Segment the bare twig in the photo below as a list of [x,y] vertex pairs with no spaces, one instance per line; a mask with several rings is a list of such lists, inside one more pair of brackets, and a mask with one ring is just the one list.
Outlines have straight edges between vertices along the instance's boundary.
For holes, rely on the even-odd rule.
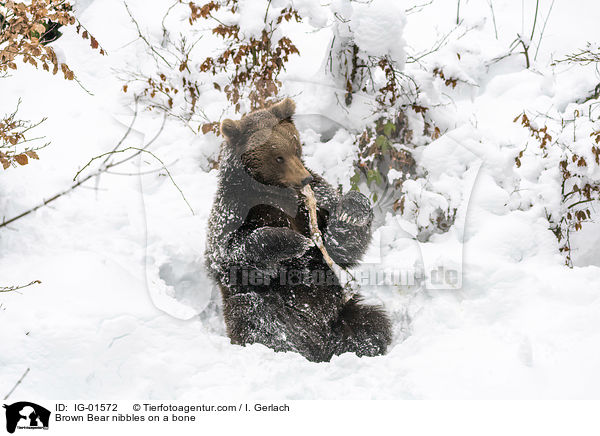
[[3,220],[0,224],[0,228],[4,227],[13,222],[28,215],[33,212],[47,205],[75,189],[99,173],[93,173],[88,176],[74,184],[68,188],[56,194],[48,199],[43,201],[39,204],[32,208],[18,215],[7,220]]
[[551,4],[545,19],[544,24],[542,28],[536,49],[534,60],[538,58],[537,57],[541,43],[550,15],[551,12],[554,4],[555,0],[553,0]]
[[[105,174],[124,176],[137,176],[142,175],[153,174],[159,172],[163,170],[163,166],[159,168],[155,168],[155,169],[137,172],[119,172],[107,170]],[[169,164],[169,166],[175,164],[180,159],[175,159],[174,161]]]
[[267,23],[268,13],[271,3],[271,0],[269,0],[267,4],[267,5],[265,12],[264,21],[265,25]]
[[[194,213],[193,209],[180,188],[174,180],[170,172],[162,160],[153,153],[145,148],[132,147],[128,147],[123,149],[110,151],[94,157],[81,169],[77,172],[73,179],[74,182],[82,171],[83,172],[86,168],[90,166],[92,162],[105,156],[109,156],[115,154],[122,153],[131,150],[135,150],[139,153],[134,154],[136,155],[140,153],[147,153],[160,162],[170,179],[173,184],[177,189],[180,193],[185,202],[194,216]],[[110,168],[116,164],[105,165],[106,169]],[[128,161],[131,157],[127,158]]]
[[[88,180],[97,175],[101,174],[102,171],[97,171],[99,172],[93,173],[64,190],[43,201],[39,204],[32,208],[23,212],[22,213],[7,220],[3,219],[2,223],[0,223],[0,228],[4,227],[26,216],[47,205],[68,193],[80,186]],[[121,141],[122,142],[129,133],[128,130]]]
[[[121,139],[116,145],[113,149],[112,151],[116,151],[122,144],[127,137],[128,137],[132,130],[134,124],[137,118],[138,112],[138,106],[139,96],[136,95],[134,99],[134,112],[130,125],[129,125],[127,130]],[[109,156],[102,162],[102,166],[105,165],[108,160],[109,160],[110,156]]]
[[127,2],[123,2],[129,16],[136,27],[138,33],[138,37],[147,45],[150,50],[164,62],[169,68],[173,68],[169,61],[166,60],[145,37],[142,32],[137,21],[133,16],[128,6]]
[[[156,141],[162,132],[164,128],[166,121],[167,118],[167,114],[165,113],[160,127],[154,137],[143,146],[142,149],[146,149]],[[139,151],[120,161],[115,162],[110,165],[107,169],[120,165],[132,159],[141,153],[141,151]]]
[[0,293],[6,292],[10,292],[15,291],[31,286],[35,284],[41,284],[41,281],[37,280],[35,280],[25,285],[20,285],[5,287],[0,287]]
[[427,6],[431,5],[433,2],[433,0],[429,0],[428,2],[410,7],[404,11],[406,15],[410,15],[411,14],[420,12],[422,10]]
[[580,204],[581,204],[597,200],[596,198],[591,198],[583,200],[582,200],[572,204],[567,207],[569,209],[570,209]]
[[168,32],[165,25],[165,21],[168,16],[174,7],[182,3],[181,2],[180,0],[176,0],[167,10],[167,11],[163,17],[161,24],[163,31],[163,39],[167,34]]
[[88,90],[78,78],[78,77],[74,75],[73,78],[74,81],[79,85],[81,89],[85,91],[88,95],[92,96],[96,95],[89,90]]
[[534,36],[535,29],[536,27],[538,14],[539,6],[539,0],[536,0],[536,5],[534,18],[534,22],[532,28],[531,34],[529,40],[532,41]]
[[[440,37],[429,50],[413,55],[408,55],[406,63],[413,63],[417,62],[423,58],[439,50],[447,44],[449,39],[451,35],[461,28],[461,26],[457,26],[445,34]],[[474,25],[463,29],[465,30],[460,35],[456,37],[456,41],[462,38],[469,32],[478,26]]]
[[16,383],[10,391],[4,396],[3,400],[7,400],[10,396],[22,382],[23,380],[29,372],[30,370],[30,368],[28,367],[23,374]]
[[529,68],[530,66],[530,62],[528,50],[529,50],[529,45],[525,43],[521,36],[518,33],[518,37],[516,41],[521,44],[523,48],[523,52],[522,53],[524,54],[526,61],[526,68]]
[[556,65],[560,63],[574,63],[578,64],[587,65],[593,63],[600,63],[600,46],[595,46],[587,42],[586,48],[569,55],[562,59],[557,60],[551,65]]
[[[98,156],[92,160],[119,152],[135,149],[135,153],[119,161],[111,162],[104,161],[102,165],[95,171],[86,176],[67,188],[47,199],[42,201],[41,203],[30,209],[25,211],[20,214],[9,219],[4,219],[0,224],[0,228],[4,227],[30,214],[69,193],[82,185],[93,177],[97,177],[106,172],[110,169],[129,161],[143,152],[151,153],[145,150],[158,138],[164,127],[166,120],[166,114],[156,135],[141,148],[130,147],[127,149],[119,150],[113,149],[113,151]],[[119,145],[123,143],[133,129],[128,129],[119,142]],[[185,202],[193,213],[192,209],[179,187],[174,183],[177,188],[184,198]],[[170,176],[170,174],[160,159],[155,156],[165,169]],[[81,173],[82,169],[77,173],[76,177]],[[91,160],[85,168],[90,164]]]
[[[121,139],[113,149],[112,151],[116,151],[122,144],[124,140],[128,137],[132,130],[134,124],[137,118],[138,112],[138,108],[139,96],[136,95],[134,99],[134,114],[132,118],[131,122],[127,130]],[[110,155],[102,162],[101,167],[105,165],[110,158]],[[96,183],[96,187],[97,189],[100,181],[100,175],[97,176]]]
[[493,7],[493,0],[488,0],[488,3],[490,7],[493,20],[494,29],[495,33],[495,38],[498,39],[498,33],[497,29],[495,13]]
[[459,25],[460,23],[460,0],[458,0],[457,3],[457,10],[456,21],[456,25]]

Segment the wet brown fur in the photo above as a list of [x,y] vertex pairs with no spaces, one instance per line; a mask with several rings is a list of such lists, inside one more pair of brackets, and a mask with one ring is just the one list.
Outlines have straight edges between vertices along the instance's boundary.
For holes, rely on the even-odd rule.
[[[222,132],[232,146],[239,147],[242,163],[255,179],[264,184],[283,187],[302,188],[302,181],[311,175],[305,167],[301,158],[302,150],[298,132],[291,118],[296,106],[291,99],[286,99],[268,109],[257,111],[245,116],[240,121],[226,120],[222,122]],[[241,144],[245,144],[242,150]]]

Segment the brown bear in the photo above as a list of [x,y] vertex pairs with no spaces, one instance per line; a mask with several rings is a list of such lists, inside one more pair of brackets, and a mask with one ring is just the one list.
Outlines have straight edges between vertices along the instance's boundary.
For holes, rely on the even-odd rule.
[[306,168],[302,160],[302,144],[292,118],[296,109],[293,100],[286,99],[272,107],[252,112],[238,121],[226,120],[222,122],[221,131],[226,140],[221,151],[218,188],[209,221],[206,255],[207,269],[221,289],[224,315],[228,335],[234,344],[261,343],[277,351],[296,351],[312,361],[329,361],[332,356],[351,351],[362,357],[383,354],[391,341],[391,324],[382,307],[362,304],[359,295],[345,302],[341,285],[310,238],[308,214],[298,190],[310,183],[318,203],[318,224],[327,250],[334,261],[341,266],[351,266],[360,260],[370,242],[372,214],[368,198],[354,190],[342,196],[321,177]]

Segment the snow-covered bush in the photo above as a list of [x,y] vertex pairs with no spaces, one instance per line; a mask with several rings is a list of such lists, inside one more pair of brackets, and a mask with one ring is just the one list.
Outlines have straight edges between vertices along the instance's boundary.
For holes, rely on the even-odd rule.
[[[154,66],[142,71],[130,72],[124,91],[142,95],[148,107],[159,109],[184,121],[192,128],[219,135],[219,120],[205,113],[203,108],[198,106],[199,96],[215,89],[224,95],[223,106],[230,104],[237,113],[264,107],[277,99],[282,83],[277,79],[291,56],[300,53],[290,38],[284,35],[281,29],[283,23],[300,22],[302,17],[291,1],[264,1],[214,0],[201,4],[191,2],[185,5],[176,4],[166,12],[163,22],[162,35],[152,42],[140,33],[140,37],[148,44],[150,57],[156,62]],[[187,13],[187,25],[184,33],[170,30],[169,23],[180,30],[183,25],[182,19]],[[216,49],[211,51],[203,50],[208,39]],[[204,44],[196,44],[202,39]]]
[[572,266],[571,245],[571,233],[581,230],[586,223],[597,222],[600,217],[598,213],[600,205],[600,117],[597,112],[598,98],[593,98],[581,104],[575,103],[569,105],[562,114],[558,112],[550,116],[536,116],[524,113],[516,118],[530,133],[535,143],[532,147],[526,146],[515,159],[516,167],[524,167],[526,176],[523,181],[527,189],[534,189],[537,195],[530,201],[543,204],[548,222],[560,245],[559,250],[564,253],[567,265]]
[[[339,0],[330,5],[334,18],[330,48],[324,65],[336,89],[343,90],[343,99],[338,98],[338,105],[348,112],[348,117],[353,124],[350,128],[356,136],[358,152],[355,162],[356,170],[350,181],[353,189],[368,192],[374,202],[386,203],[383,209],[390,210],[399,208],[399,197],[393,193],[410,174],[414,174],[414,162],[407,148],[397,148],[397,144],[407,144],[412,134],[403,109],[414,102],[416,88],[407,76],[402,73],[406,58],[402,33],[405,22],[404,12],[398,3],[378,1],[363,4],[344,0]],[[396,179],[388,180],[389,172],[398,175]],[[366,116],[368,121],[356,122]]]
[[[432,191],[430,196],[411,197],[411,204],[406,207],[404,181],[427,177],[427,169],[418,167],[413,155],[443,134],[431,109],[442,105],[440,93],[431,84],[441,79],[442,86],[455,88],[458,80],[444,76],[439,63],[423,64],[422,55],[408,56],[403,34],[406,21],[403,5],[397,2],[377,0],[364,3],[347,0],[338,0],[326,6],[312,0],[297,2],[286,0],[268,1],[213,0],[200,4],[175,4],[165,11],[163,21],[143,34],[134,14],[128,9],[146,53],[125,76],[124,90],[136,96],[148,107],[162,111],[183,121],[195,132],[219,135],[219,120],[265,106],[284,96],[301,95],[300,100],[319,100],[319,115],[334,120],[335,130],[343,130],[354,137],[354,168],[348,172],[347,180],[337,180],[338,184],[367,193],[375,205],[376,222],[381,223],[388,212],[399,213],[416,225],[421,235],[447,230],[453,223],[457,205],[448,203],[447,209],[420,204],[422,199],[444,194]],[[317,88],[288,86],[279,80],[294,55],[309,56],[299,50],[296,43],[299,34],[293,31],[302,26],[302,32],[328,30],[330,39],[314,81],[319,82]],[[423,179],[419,185],[425,191],[434,185]],[[212,169],[217,166],[216,153],[209,157]],[[410,71],[405,70],[409,56],[410,62],[418,65]],[[335,135],[335,131],[320,141],[326,142]],[[303,131],[303,137],[310,138],[310,131]],[[424,218],[424,210],[434,212]],[[430,52],[439,51],[439,43]],[[308,150],[318,149],[309,144]]]
[[[426,177],[427,170],[418,166],[414,154],[420,154],[420,149],[441,136],[441,131],[430,112],[430,106],[439,105],[435,92],[428,96],[423,95],[422,88],[430,88],[435,75],[442,74],[440,69],[424,74],[417,68],[407,72],[407,50],[403,35],[406,19],[402,4],[397,2],[375,1],[362,4],[345,0],[338,0],[331,7],[335,18],[330,52],[326,63],[327,71],[337,86],[345,91],[344,99],[338,102],[354,121],[358,152],[355,163],[355,172],[351,179],[352,188],[360,190],[369,195],[375,206],[376,220],[381,223],[387,213],[398,213],[415,225],[422,236],[434,231],[447,231],[456,212],[455,208],[429,208],[430,204],[421,204],[424,199],[440,195],[434,192],[429,196],[410,196],[411,205],[406,203],[408,185],[404,187],[405,181]],[[423,178],[419,183],[421,192],[431,185]],[[424,218],[421,212],[429,209],[433,212],[424,219],[428,223],[423,227]],[[421,66],[424,71],[429,66]],[[457,85],[451,81],[448,85]]]
[[[520,123],[529,133],[534,142],[531,146],[528,142],[515,158],[515,165],[519,170],[521,189],[532,194],[525,196],[530,205],[542,205],[550,228],[556,237],[559,244],[559,250],[565,257],[565,263],[569,266],[573,267],[573,252],[581,247],[573,246],[573,233],[581,231],[586,226],[599,221],[600,199],[600,114],[597,109],[600,102],[600,83],[587,95],[558,108],[554,106],[545,114],[525,111],[514,119],[515,123]],[[586,47],[553,62],[552,66],[567,64],[573,69],[581,71],[587,68],[597,66],[600,61],[600,48],[595,44],[588,43]]]
[[359,93],[373,97],[380,105],[393,107],[401,97],[404,90],[402,72],[406,57],[402,35],[405,22],[404,12],[399,2],[389,2],[378,0],[366,3],[353,2],[349,0],[339,0],[330,5],[335,18],[332,30],[333,35],[327,62],[327,68],[337,86],[345,91],[344,105],[351,106],[354,100],[354,94]]

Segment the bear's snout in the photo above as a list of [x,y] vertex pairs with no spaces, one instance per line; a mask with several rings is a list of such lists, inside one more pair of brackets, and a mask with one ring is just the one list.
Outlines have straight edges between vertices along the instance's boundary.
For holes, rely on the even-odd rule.
[[284,178],[287,185],[292,187],[301,188],[312,181],[313,181],[313,178],[299,158],[295,157],[295,158],[290,159],[285,172],[286,173]]
[[305,186],[311,183],[314,179],[312,176],[309,176],[302,180],[302,186]]

